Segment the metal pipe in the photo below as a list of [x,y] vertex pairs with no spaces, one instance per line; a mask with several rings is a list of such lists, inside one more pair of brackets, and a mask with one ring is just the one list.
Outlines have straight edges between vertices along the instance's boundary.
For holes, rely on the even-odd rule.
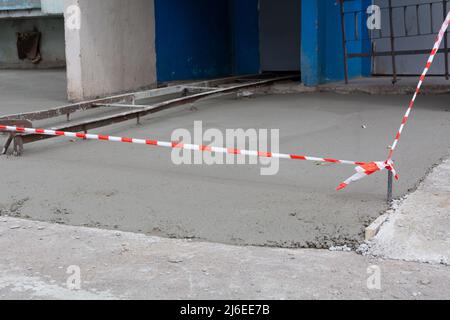
[[417,28],[417,32],[418,34],[416,35],[421,35],[420,20],[420,14],[419,5],[416,5],[416,14]]
[[395,85],[397,82],[397,70],[396,66],[395,47],[395,37],[393,27],[394,29],[393,19],[393,15],[392,0],[389,0],[389,13],[390,27],[390,31],[392,59],[393,77],[393,84]]
[[[448,50],[447,52],[448,46],[448,31],[445,32],[444,41],[444,45],[445,49],[444,53],[445,59],[445,74],[446,80],[449,80],[449,63]],[[443,12],[444,20],[446,19],[447,15],[447,1],[445,0],[443,0]]]
[[387,201],[389,205],[392,202],[393,198],[393,175],[392,171],[389,170],[388,173],[388,178],[387,195]]
[[342,36],[342,40],[344,56],[344,69],[345,83],[347,84],[349,83],[348,64],[348,58],[347,43],[345,25],[345,19],[344,4],[344,0],[340,0],[340,8],[341,20]]

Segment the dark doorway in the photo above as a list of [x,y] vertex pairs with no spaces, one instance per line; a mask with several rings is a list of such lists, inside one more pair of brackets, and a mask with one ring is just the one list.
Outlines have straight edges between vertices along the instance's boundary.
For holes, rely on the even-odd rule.
[[263,72],[268,71],[300,71],[301,57],[301,0],[260,0],[260,39],[261,69]]

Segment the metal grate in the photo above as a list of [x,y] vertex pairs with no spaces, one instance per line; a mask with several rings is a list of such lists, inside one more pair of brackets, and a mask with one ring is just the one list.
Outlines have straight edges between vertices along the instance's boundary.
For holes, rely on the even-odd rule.
[[[344,51],[345,80],[347,84],[349,78],[348,67],[349,58],[360,58],[391,57],[393,84],[397,82],[398,75],[397,68],[397,56],[416,55],[428,54],[430,49],[422,49],[396,50],[397,39],[434,35],[438,32],[442,19],[436,22],[435,13],[442,12],[443,19],[447,18],[448,0],[436,1],[419,1],[421,3],[405,5],[393,5],[393,0],[388,0],[388,5],[380,8],[382,16],[388,17],[389,24],[389,28],[383,28],[379,30],[370,30],[366,33],[361,31],[361,23],[367,21],[369,15],[366,10],[346,10],[344,3],[351,0],[339,0],[342,26],[342,38]],[[349,52],[349,44],[353,42],[360,42],[363,41],[371,41],[371,52]],[[445,76],[449,81],[448,40],[447,32],[444,41],[444,48],[439,52],[445,56],[445,69],[444,74],[437,74],[440,76]],[[386,39],[390,41],[390,50],[377,51],[376,41]],[[351,33],[346,27],[349,23],[354,25]],[[429,23],[423,23],[429,19]],[[396,27],[401,24],[400,28]]]

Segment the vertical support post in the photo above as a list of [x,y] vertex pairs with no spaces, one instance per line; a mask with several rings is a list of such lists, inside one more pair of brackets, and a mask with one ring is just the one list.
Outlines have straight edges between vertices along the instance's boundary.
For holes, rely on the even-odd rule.
[[14,155],[17,156],[21,156],[23,152],[23,140],[22,136],[18,135],[17,134],[14,138]]
[[[404,6],[403,11],[403,19],[404,23],[405,35],[407,37],[409,36],[408,32],[407,19],[407,14],[406,16],[408,6]],[[433,26],[433,19],[432,8],[430,9],[431,15],[431,25]],[[431,28],[433,29],[433,27]],[[433,30],[431,31],[433,32]]]
[[[448,47],[448,31],[446,30],[444,38],[444,45],[445,49],[444,53],[445,57],[445,74],[446,80],[449,80],[449,66]],[[444,20],[446,19],[447,15],[447,0],[443,0],[443,12]]]
[[420,6],[418,3],[416,6],[416,15],[417,31],[418,32],[417,36],[420,36],[421,34],[420,16]]
[[16,134],[17,133],[11,132],[8,136],[7,141],[6,141],[1,153],[1,155],[6,155],[7,152],[12,142],[13,141]]
[[[139,114],[137,114],[136,120],[138,127],[141,123],[141,115]],[[131,104],[132,102],[132,105],[136,105],[136,98],[134,95],[132,98]]]
[[392,202],[393,198],[393,175],[392,171],[389,170],[388,173],[388,179],[387,196],[387,201],[389,205]]
[[[430,3],[430,17],[431,29],[431,33],[434,34],[434,26],[433,11],[433,3]],[[445,4],[444,7],[445,9]],[[445,0],[444,1],[445,3]]]
[[348,64],[348,57],[347,42],[345,26],[345,19],[344,4],[344,0],[340,0],[340,10],[341,20],[342,36],[342,40],[344,56],[344,65],[345,83],[347,84],[349,83]]
[[392,0],[389,0],[389,10],[390,30],[391,50],[393,74],[393,84],[395,85],[397,82],[397,69],[396,65],[395,46],[395,37],[393,27],[394,29],[393,17],[393,13]]

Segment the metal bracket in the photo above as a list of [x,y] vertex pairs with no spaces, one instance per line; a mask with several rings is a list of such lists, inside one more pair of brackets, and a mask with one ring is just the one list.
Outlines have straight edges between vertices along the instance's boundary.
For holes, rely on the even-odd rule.
[[21,135],[16,135],[14,138],[14,155],[17,156],[21,156],[23,152],[24,148],[23,147],[23,139]]
[[13,133],[9,133],[6,143],[5,143],[1,153],[1,155],[5,155],[7,152],[12,142],[13,141],[16,134],[16,133],[11,132]]
[[[19,156],[22,154],[23,150],[23,140],[21,136],[14,132],[9,133],[9,134],[7,139],[0,154],[1,155],[6,155],[11,144],[12,143],[14,142],[14,155]],[[33,128],[32,122],[27,120],[2,120],[1,119],[0,124],[7,126],[24,127],[29,128]]]

